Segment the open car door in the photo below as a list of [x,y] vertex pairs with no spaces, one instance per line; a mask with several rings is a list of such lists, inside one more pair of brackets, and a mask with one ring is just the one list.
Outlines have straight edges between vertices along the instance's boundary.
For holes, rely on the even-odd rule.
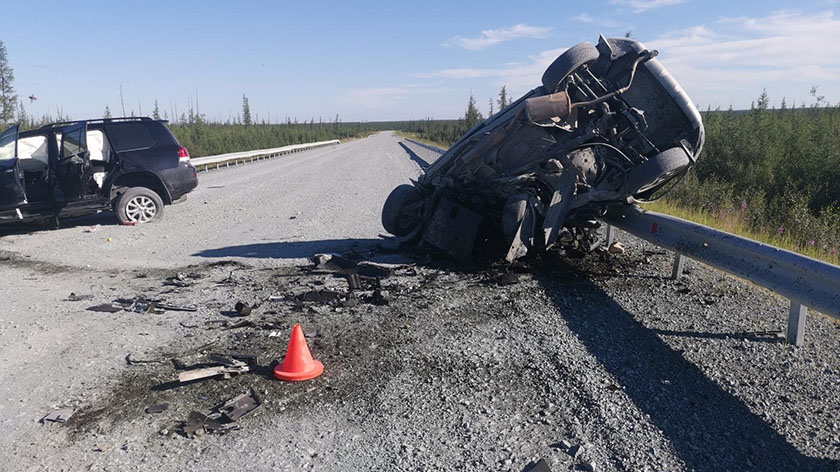
[[91,168],[86,140],[86,123],[79,123],[62,128],[59,152],[59,157],[56,164],[55,174],[65,201],[69,202],[81,199],[85,194],[86,185],[91,176]]
[[27,204],[22,170],[20,169],[17,151],[19,127],[17,124],[0,133],[0,210],[4,210],[17,207],[21,205]]

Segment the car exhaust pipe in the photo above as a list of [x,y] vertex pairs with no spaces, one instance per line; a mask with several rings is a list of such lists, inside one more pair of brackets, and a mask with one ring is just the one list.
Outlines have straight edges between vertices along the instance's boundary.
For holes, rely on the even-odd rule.
[[530,122],[542,122],[556,118],[566,121],[571,115],[573,109],[569,95],[564,91],[527,99],[525,103],[526,116]]

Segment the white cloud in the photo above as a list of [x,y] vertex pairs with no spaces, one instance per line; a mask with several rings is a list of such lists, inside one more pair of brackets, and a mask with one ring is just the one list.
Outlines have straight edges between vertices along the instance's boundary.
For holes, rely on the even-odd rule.
[[[704,106],[746,108],[765,86],[777,106],[785,96],[788,105],[814,102],[807,96],[811,85],[820,85],[819,91],[832,103],[840,101],[840,43],[837,39],[840,21],[832,12],[810,13],[783,11],[760,17],[722,18],[711,23],[666,33],[645,43],[649,48],[661,51],[660,60],[685,89],[694,102]],[[445,83],[462,79],[474,88],[491,83],[495,88],[505,84],[513,97],[538,85],[544,70],[565,49],[553,49],[540,52],[519,63],[505,63],[488,67],[463,67],[413,74],[416,78],[441,80]]]
[[496,29],[483,30],[479,37],[471,38],[457,36],[449,40],[446,44],[458,46],[470,50],[478,50],[486,48],[505,41],[523,38],[543,38],[550,32],[551,28],[545,27],[530,26],[525,24],[518,24],[510,27],[504,27]]
[[574,16],[573,19],[581,23],[594,25],[607,28],[614,28],[620,25],[615,21],[609,19],[592,17],[592,16],[586,13],[581,13],[581,14]]
[[392,107],[419,95],[425,95],[439,93],[446,90],[445,88],[429,86],[424,86],[420,84],[409,84],[399,87],[385,87],[348,90],[340,99],[341,103],[355,107],[365,109],[383,109]]
[[640,13],[649,10],[684,3],[689,0],[611,0],[609,4],[622,6],[631,8],[634,13]]
[[528,62],[508,64],[499,67],[481,68],[463,68],[445,69],[433,72],[413,74],[413,77],[428,79],[432,78],[443,79],[490,79],[500,86],[506,84],[511,95],[517,95],[533,88],[540,84],[540,79],[545,70],[566,48],[543,51],[534,56],[530,56]]
[[[821,90],[827,93],[837,94],[840,90],[840,44],[837,40],[840,22],[831,12],[809,14],[793,11],[783,11],[760,17],[723,18],[711,25],[701,25],[689,29],[668,33],[646,45],[661,50],[661,62],[681,83],[695,101],[725,106],[747,93],[754,98],[765,87],[778,100],[786,94],[789,104],[793,96],[803,101],[811,84],[822,84]],[[737,106],[745,106],[742,98]]]

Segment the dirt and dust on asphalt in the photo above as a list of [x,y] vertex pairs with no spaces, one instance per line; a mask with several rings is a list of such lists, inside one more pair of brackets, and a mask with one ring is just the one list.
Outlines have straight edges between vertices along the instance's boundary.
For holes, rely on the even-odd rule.
[[[837,470],[840,457],[840,408],[833,395],[840,382],[840,325],[825,318],[811,317],[804,348],[789,347],[775,332],[786,324],[786,307],[777,297],[689,261],[687,275],[676,281],[668,279],[670,255],[621,233],[626,253],[563,257],[555,253],[517,265],[475,269],[417,253],[391,253],[375,243],[376,223],[339,245],[320,250],[317,237],[285,254],[277,247],[261,257],[197,257],[182,265],[149,257],[149,263],[120,270],[114,260],[82,266],[4,249],[2,267],[7,280],[16,280],[0,303],[1,337],[0,432],[7,438],[0,469],[19,470],[525,470],[541,459],[552,470]],[[283,358],[291,326],[302,324],[313,356],[325,364],[323,376],[292,384],[273,379],[273,366]],[[206,414],[230,398],[252,391],[262,405],[220,431],[187,435],[183,424],[193,411]],[[181,383],[179,372],[213,363],[218,354],[229,359],[252,357],[247,373]],[[196,311],[100,312],[87,309],[119,298],[156,299],[161,306],[196,307]],[[317,266],[303,257],[336,250],[353,263],[347,268]],[[392,136],[371,138],[396,159],[409,160]],[[38,423],[44,414],[66,406],[74,412],[66,423]],[[354,265],[362,259],[397,264],[386,268]],[[235,312],[238,300],[256,306],[247,317]],[[359,288],[351,291],[347,272],[360,272]],[[360,201],[359,215],[374,211],[376,202]],[[15,236],[19,248],[32,236],[51,240],[48,234]],[[216,243],[233,234],[206,236]],[[274,162],[259,163],[268,174]],[[166,217],[177,220],[177,205]]]

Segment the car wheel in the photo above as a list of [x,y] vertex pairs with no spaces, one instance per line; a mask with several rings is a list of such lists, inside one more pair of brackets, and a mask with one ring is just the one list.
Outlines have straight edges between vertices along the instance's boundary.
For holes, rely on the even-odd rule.
[[571,73],[582,66],[598,59],[600,53],[595,46],[587,42],[576,44],[560,55],[546,70],[542,77],[542,82],[543,86],[548,93],[554,93],[562,81]]
[[657,188],[690,166],[691,160],[687,152],[681,147],[674,147],[650,157],[647,161],[630,171],[624,181],[622,188],[625,194],[636,195]]
[[388,197],[383,207],[381,218],[383,227],[390,233],[396,236],[405,236],[411,233],[417,226],[420,222],[420,217],[416,214],[412,214],[404,211],[407,205],[418,202],[422,199],[421,193],[412,185],[404,184],[395,188]]
[[139,224],[153,222],[158,220],[162,217],[164,209],[164,205],[160,196],[151,189],[143,187],[133,187],[128,189],[121,195],[117,201],[115,211],[120,222],[124,224]]

